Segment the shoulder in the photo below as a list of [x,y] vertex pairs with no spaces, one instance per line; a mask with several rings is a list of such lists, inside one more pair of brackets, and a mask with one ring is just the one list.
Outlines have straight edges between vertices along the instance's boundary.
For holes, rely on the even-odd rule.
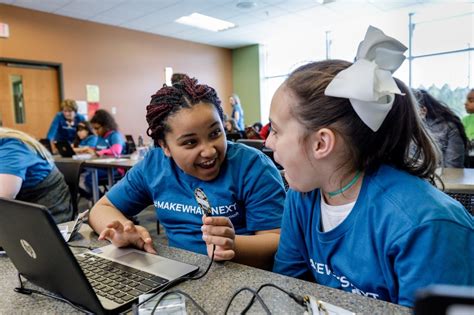
[[380,211],[380,215],[389,217],[392,216],[398,220],[405,221],[406,224],[413,226],[423,224],[430,221],[443,220],[459,220],[465,213],[465,209],[457,202],[432,185],[426,180],[419,178],[408,173],[386,165],[382,165],[374,174],[370,175],[370,181],[368,185],[366,197],[378,206],[376,211]]
[[27,145],[20,140],[13,138],[0,138],[0,148],[4,150],[9,149],[9,150],[24,151],[29,151]]
[[81,114],[76,114],[76,121],[79,122],[85,121],[87,119]]

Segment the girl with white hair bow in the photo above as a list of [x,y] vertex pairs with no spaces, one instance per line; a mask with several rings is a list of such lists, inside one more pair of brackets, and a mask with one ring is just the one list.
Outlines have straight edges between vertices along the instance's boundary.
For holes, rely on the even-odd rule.
[[[275,93],[270,109],[271,133],[265,144],[274,151],[274,159],[285,168],[285,177],[290,187],[287,196],[279,246],[275,260],[274,271],[291,276],[312,280],[321,284],[370,297],[408,306],[413,306],[415,290],[432,284],[474,285],[474,230],[472,218],[460,204],[430,184],[438,161],[437,153],[420,122],[411,92],[402,82],[392,77],[392,73],[402,64],[406,47],[374,27],[370,27],[361,44],[354,64],[336,59],[307,64],[294,71]],[[414,155],[410,150],[411,142],[417,147]]]

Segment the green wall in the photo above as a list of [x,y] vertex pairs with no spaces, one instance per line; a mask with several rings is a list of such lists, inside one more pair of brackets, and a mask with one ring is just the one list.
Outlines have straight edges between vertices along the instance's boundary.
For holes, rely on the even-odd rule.
[[[235,49],[232,51],[233,67],[233,87],[234,91],[240,98],[244,112],[245,121],[245,125],[250,125],[260,120],[260,64],[259,59],[260,49],[260,45],[252,45]],[[226,99],[228,100],[228,95]]]

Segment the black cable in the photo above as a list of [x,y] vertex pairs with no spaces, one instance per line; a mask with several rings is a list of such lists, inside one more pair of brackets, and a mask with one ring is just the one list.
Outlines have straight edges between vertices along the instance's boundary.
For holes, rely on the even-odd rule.
[[18,287],[14,288],[14,291],[21,294],[30,295],[33,293],[51,298],[55,299],[62,302],[66,303],[75,309],[86,314],[93,314],[92,312],[88,311],[77,305],[65,298],[52,294],[33,289],[29,289],[25,287],[21,279],[21,275],[22,274],[18,273],[18,277],[20,285],[20,287]]
[[[277,289],[288,295],[291,298],[298,304],[302,306],[306,306],[305,305],[304,297],[287,291],[280,287],[274,284],[270,283],[265,283],[260,286],[257,290],[257,295],[263,288],[268,287],[272,287]],[[255,300],[255,296],[252,297],[252,298],[244,309],[241,313],[241,314],[245,315],[249,310],[252,306]]]
[[228,311],[233,301],[237,295],[243,291],[250,291],[253,295],[253,297],[256,297],[259,302],[262,306],[263,309],[265,310],[266,314],[271,314],[271,313],[267,306],[264,302],[260,296],[256,291],[252,289],[247,287],[243,287],[234,293],[234,294],[229,301],[226,307],[224,314],[228,314]]
[[[160,288],[150,296],[143,301],[137,304],[132,305],[132,309],[138,309],[139,306],[142,305],[157,296],[157,295],[173,285],[177,284],[179,282],[190,280],[196,280],[200,279],[206,275],[210,269],[212,265],[214,258],[216,245],[213,245],[212,255],[209,263],[206,269],[202,274],[195,276],[187,276],[179,278],[176,279],[167,283],[162,287]],[[119,314],[126,314],[123,312]]]
[[160,296],[151,312],[151,315],[153,315],[161,302],[164,298],[165,297],[172,294],[181,295],[182,295],[189,299],[198,309],[202,314],[207,315],[207,313],[191,296],[184,292],[180,290],[173,290],[175,291],[170,291],[166,292],[161,296]]

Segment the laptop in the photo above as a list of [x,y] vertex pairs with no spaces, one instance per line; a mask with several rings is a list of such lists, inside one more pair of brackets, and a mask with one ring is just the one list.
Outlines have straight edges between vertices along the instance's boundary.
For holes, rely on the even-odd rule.
[[72,157],[76,154],[75,153],[73,149],[68,141],[60,140],[55,143],[57,149],[59,153],[62,157]]
[[69,300],[79,306],[97,314],[115,313],[128,309],[132,303],[136,302],[141,294],[146,294],[158,290],[169,282],[194,273],[198,271],[199,267],[151,254],[135,249],[119,249],[112,245],[105,246],[76,256],[72,253],[48,211],[44,206],[19,201],[0,198],[0,241],[11,261],[22,276],[37,285]]

